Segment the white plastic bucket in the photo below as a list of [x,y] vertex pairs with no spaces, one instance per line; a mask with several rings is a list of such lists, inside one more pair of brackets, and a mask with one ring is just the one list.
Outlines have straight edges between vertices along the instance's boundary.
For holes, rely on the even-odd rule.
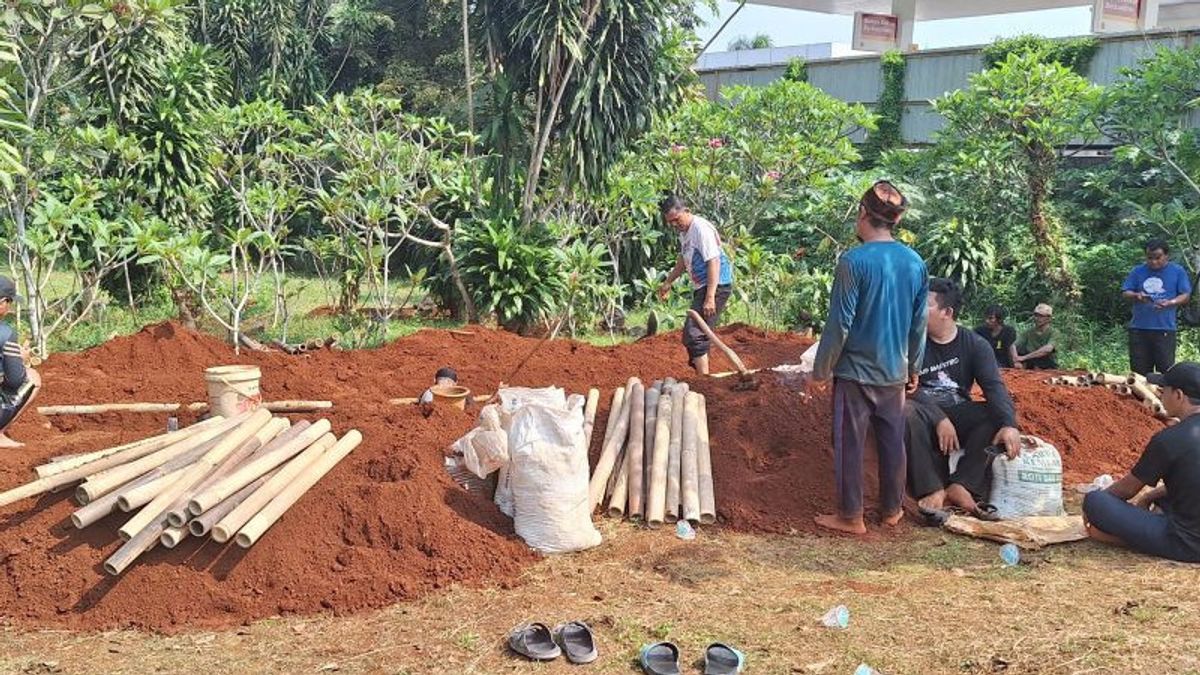
[[259,367],[247,365],[210,366],[205,372],[205,377],[209,401],[210,412],[215,415],[220,415],[228,418],[243,412],[256,409],[262,404],[262,398],[260,389],[261,371]]

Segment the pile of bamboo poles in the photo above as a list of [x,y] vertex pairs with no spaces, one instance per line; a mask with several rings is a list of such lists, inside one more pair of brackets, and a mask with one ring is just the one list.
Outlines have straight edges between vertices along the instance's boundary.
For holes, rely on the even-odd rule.
[[1046,384],[1075,387],[1085,387],[1102,386],[1118,394],[1136,398],[1147,411],[1162,419],[1169,417],[1161,401],[1161,390],[1159,386],[1148,383],[1144,376],[1134,373],[1122,375],[1100,372],[1090,372],[1080,376],[1060,376],[1047,379]]
[[[717,520],[705,397],[672,379],[656,381],[647,388],[637,377],[630,379],[625,387],[614,391],[601,454],[589,483],[589,495],[592,509],[606,503],[608,515],[644,521],[651,527],[683,520],[710,525]],[[585,410],[585,434],[590,444],[600,392],[593,388],[589,393]]]
[[[195,402],[190,404],[149,402],[131,402],[123,403],[81,404],[40,406],[36,409],[38,413],[45,416],[64,415],[85,415],[115,412],[150,413],[177,412],[184,410],[188,412],[203,412],[208,410],[211,405],[207,402]],[[334,404],[330,401],[318,400],[283,400],[262,403],[261,407],[271,412],[288,413],[310,412],[332,409]]]
[[82,529],[115,512],[132,514],[118,531],[125,543],[104,563],[105,571],[119,576],[141,554],[160,543],[170,549],[189,536],[211,535],[220,544],[232,539],[243,548],[251,547],[299,498],[363,440],[355,429],[336,439],[327,420],[292,422],[261,408],[228,419],[217,416],[178,431],[98,451],[59,458],[35,468],[38,479],[0,494],[0,506],[77,484],[74,495],[81,507],[70,516],[76,528]]

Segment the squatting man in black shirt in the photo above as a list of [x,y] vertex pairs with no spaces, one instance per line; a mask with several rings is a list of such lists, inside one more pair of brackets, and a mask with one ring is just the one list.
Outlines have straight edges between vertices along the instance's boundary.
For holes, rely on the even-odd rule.
[[[956,324],[962,304],[962,291],[954,281],[938,278],[930,281],[927,309],[928,322],[926,348],[916,387],[910,387],[906,410],[907,473],[909,494],[918,500],[916,506],[922,518],[932,525],[944,517],[946,507],[955,507],[981,519],[996,520],[995,509],[985,502],[991,483],[990,472],[992,460],[1001,452],[1014,459],[1019,452],[1020,440],[1013,401],[1002,380],[991,345],[977,333]],[[971,400],[971,391],[976,382],[983,391],[985,403]],[[963,453],[953,471],[950,466],[950,455],[961,449]]]

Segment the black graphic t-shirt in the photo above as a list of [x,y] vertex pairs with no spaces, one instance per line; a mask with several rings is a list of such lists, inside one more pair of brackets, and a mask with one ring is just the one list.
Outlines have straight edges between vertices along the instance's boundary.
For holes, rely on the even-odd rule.
[[916,400],[934,404],[944,409],[969,401],[972,387],[977,383],[983,391],[986,403],[995,421],[1002,426],[1016,427],[1015,406],[1000,376],[990,344],[977,334],[960,327],[954,340],[941,345],[927,337],[923,365],[918,375],[919,389],[913,396]]
[[976,327],[975,332],[989,342],[994,352],[997,363],[1000,367],[1007,368],[1014,367],[1009,349],[1016,342],[1017,336],[1015,327],[1004,325],[998,335],[994,335],[986,324]]

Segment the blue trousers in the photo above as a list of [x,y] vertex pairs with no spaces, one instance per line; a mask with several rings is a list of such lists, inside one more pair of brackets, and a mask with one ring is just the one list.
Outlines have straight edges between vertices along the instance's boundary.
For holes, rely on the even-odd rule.
[[1133,505],[1106,490],[1099,490],[1087,494],[1084,499],[1083,510],[1088,522],[1096,528],[1125,542],[1131,549],[1141,553],[1182,562],[1200,562],[1200,552],[1190,546],[1178,535],[1170,518],[1166,513],[1155,513]]
[[899,511],[905,490],[906,474],[904,385],[886,386],[865,385],[853,381],[835,378],[833,388],[833,439],[836,492],[838,515],[844,518],[856,518],[863,514],[863,471],[864,449],[869,424],[875,431],[879,461],[879,507],[881,514],[890,515]]

